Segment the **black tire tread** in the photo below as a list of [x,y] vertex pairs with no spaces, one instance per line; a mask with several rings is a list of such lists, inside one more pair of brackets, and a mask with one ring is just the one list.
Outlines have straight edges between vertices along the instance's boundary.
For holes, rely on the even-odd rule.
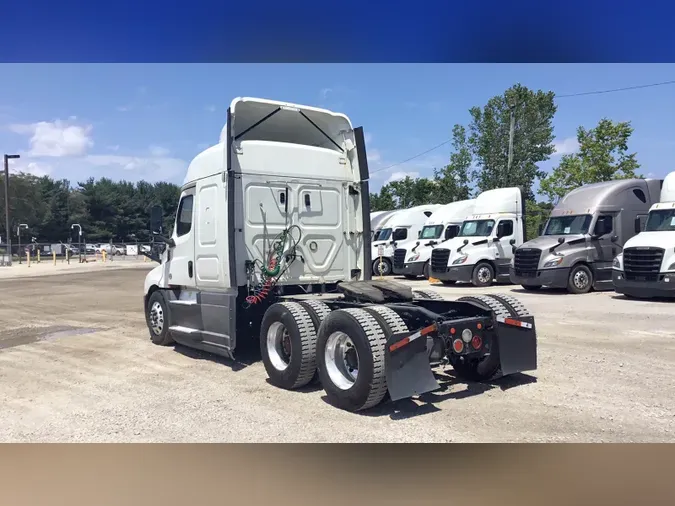
[[403,319],[393,310],[388,307],[380,305],[373,306],[369,306],[363,309],[369,312],[377,312],[387,324],[392,334],[395,333],[406,332],[409,330]]
[[494,294],[492,296],[501,302],[510,309],[514,316],[525,317],[532,316],[530,312],[522,302],[514,296],[506,294]]
[[369,394],[367,400],[358,410],[363,410],[368,409],[380,403],[387,392],[385,357],[386,336],[383,328],[373,316],[363,309],[359,308],[350,308],[341,310],[350,314],[359,324],[368,338],[373,358],[373,378]]
[[418,295],[421,297],[419,298],[434,300],[445,300],[441,295],[436,292],[431,290],[420,289],[417,289],[413,290],[413,295]]
[[302,355],[300,372],[292,388],[295,389],[305,386],[312,380],[316,370],[316,348],[317,334],[310,315],[306,309],[300,304],[296,302],[280,302],[279,304],[285,307],[291,314],[300,332],[302,347],[301,351]]

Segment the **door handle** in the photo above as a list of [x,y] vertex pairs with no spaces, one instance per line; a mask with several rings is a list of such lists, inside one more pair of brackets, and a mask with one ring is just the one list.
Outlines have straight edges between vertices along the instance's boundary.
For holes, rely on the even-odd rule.
[[190,261],[188,263],[188,273],[190,278],[194,277],[193,276],[193,263],[194,262]]

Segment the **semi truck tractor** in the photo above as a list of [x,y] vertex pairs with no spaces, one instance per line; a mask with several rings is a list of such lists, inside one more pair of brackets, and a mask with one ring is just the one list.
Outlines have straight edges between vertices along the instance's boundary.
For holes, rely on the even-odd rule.
[[426,221],[433,213],[441,207],[440,205],[422,205],[408,209],[400,210],[393,214],[387,221],[378,238],[378,241],[373,243],[372,249],[373,263],[373,272],[379,275],[384,276],[392,274],[393,268],[394,252],[399,243],[404,243],[410,240],[417,240]]
[[385,229],[387,221],[398,211],[393,210],[389,211],[379,212],[379,214],[375,215],[377,213],[371,213],[371,230],[373,239],[372,240],[372,247],[381,242],[384,243],[391,235],[391,229],[387,229],[387,232],[383,236],[384,238],[380,240],[380,236],[383,229]]
[[525,212],[522,188],[513,187],[485,191],[477,196],[471,214],[465,217],[458,235],[434,248],[431,254],[431,276],[447,284],[453,284],[457,282],[468,282],[478,287],[487,287],[495,282],[509,282],[509,266],[514,250],[526,240]]
[[172,234],[161,233],[161,214],[154,206],[150,220],[154,241],[165,246],[161,253],[154,247],[148,255],[159,264],[146,275],[143,301],[150,338],[156,345],[180,344],[233,359],[242,341],[257,341],[270,384],[292,390],[318,381],[333,405],[349,411],[365,410],[382,402],[387,396],[393,401],[418,395],[440,388],[431,367],[451,364],[459,377],[478,382],[537,368],[535,319],[514,297],[477,295],[451,301],[425,290],[414,291],[398,282],[371,279],[368,168],[362,127],[353,128],[348,116],[323,109],[257,98],[237,98],[231,102],[220,142],[197,155],[189,165],[180,194]]
[[419,238],[412,239],[402,244],[394,251],[393,266],[393,274],[402,275],[410,280],[422,276],[428,279],[430,272],[430,260],[432,251],[435,246],[456,237],[464,220],[472,211],[474,204],[474,200],[466,200],[450,203],[439,208],[428,218],[423,227]]
[[635,226],[640,228],[640,232],[625,243],[623,250],[613,261],[613,285],[616,292],[635,298],[675,297],[675,172],[671,172],[664,179],[659,202],[654,204],[650,209],[645,223],[638,221],[642,217],[636,218]]
[[525,243],[516,250],[510,272],[511,281],[528,290],[537,290],[544,286],[555,288],[566,288],[569,293],[577,294],[586,293],[592,290],[612,290],[612,261],[621,251],[625,242],[639,232],[636,220],[645,219],[650,207],[658,198],[661,181],[652,179],[631,179],[604,182],[586,185],[571,191],[555,206],[539,237]]

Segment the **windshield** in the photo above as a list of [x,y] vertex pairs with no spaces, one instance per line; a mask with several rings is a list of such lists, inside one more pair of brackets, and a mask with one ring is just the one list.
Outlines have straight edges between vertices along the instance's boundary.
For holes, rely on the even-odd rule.
[[390,228],[385,228],[380,230],[378,236],[377,234],[376,240],[381,241],[387,240],[391,237],[392,229]]
[[552,235],[556,236],[561,235],[566,235],[587,234],[592,219],[592,215],[573,215],[569,216],[551,217],[547,224],[545,231],[543,235]]
[[675,231],[675,209],[669,209],[667,210],[654,210],[649,213],[645,228],[645,231],[651,232],[656,231]]
[[420,238],[423,239],[439,239],[443,230],[443,225],[431,225],[429,226],[424,226]]
[[474,237],[478,236],[482,237],[490,235],[495,224],[494,220],[488,219],[490,220],[477,220],[465,221],[462,225],[462,227],[458,236],[463,237]]

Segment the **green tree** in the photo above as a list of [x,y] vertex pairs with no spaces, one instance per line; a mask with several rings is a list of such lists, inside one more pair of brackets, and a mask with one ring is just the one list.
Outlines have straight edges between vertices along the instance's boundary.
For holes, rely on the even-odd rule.
[[628,154],[628,141],[633,131],[630,122],[615,122],[603,117],[595,128],[587,130],[580,126],[577,130],[577,140],[579,144],[579,153],[563,155],[559,164],[550,175],[541,181],[541,192],[547,195],[551,201],[556,202],[573,189],[588,184],[618,179],[629,179],[639,177],[636,172],[640,166],[636,159],[636,153]]
[[[517,83],[502,94],[491,98],[484,107],[474,107],[469,110],[471,117],[469,143],[479,168],[474,173],[478,188],[482,191],[509,186],[521,186],[529,200],[533,197],[532,187],[536,179],[545,176],[537,164],[549,159],[554,152],[552,120],[557,109],[553,92],[533,91]],[[508,171],[509,136],[512,113],[514,120],[514,129],[511,167]]]
[[438,170],[434,170],[434,181],[436,185],[434,199],[434,203],[443,204],[470,198],[470,171],[473,160],[471,149],[467,135],[466,129],[463,125],[456,124],[453,128],[453,153],[451,154],[449,163],[442,169]]

